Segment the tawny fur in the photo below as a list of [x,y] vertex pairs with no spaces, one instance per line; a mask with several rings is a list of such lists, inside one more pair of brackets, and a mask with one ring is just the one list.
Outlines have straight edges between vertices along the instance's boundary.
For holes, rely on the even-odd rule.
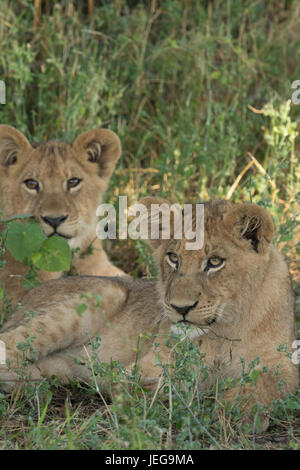
[[[173,324],[184,319],[176,309],[191,306],[185,318],[194,328],[193,340],[205,354],[204,361],[210,372],[208,380],[202,384],[204,388],[220,377],[240,378],[242,370],[241,358],[245,359],[246,369],[252,361],[259,357],[261,361],[257,367],[260,371],[256,386],[237,387],[225,393],[224,397],[231,400],[239,393],[253,395],[250,401],[245,400],[245,409],[250,409],[255,402],[268,406],[272,401],[287,393],[296,392],[298,385],[298,369],[286,354],[277,350],[279,345],[286,344],[289,352],[296,335],[291,284],[286,263],[271,242],[273,235],[273,223],[268,213],[260,207],[250,204],[233,205],[225,201],[205,204],[204,245],[200,250],[186,250],[185,240],[148,240],[154,249],[154,255],[160,272],[158,281],[136,280],[123,278],[85,277],[50,281],[30,292],[24,299],[23,305],[25,310],[36,311],[37,316],[30,320],[18,311],[0,335],[0,340],[5,342],[8,356],[12,365],[17,365],[22,358],[16,349],[16,343],[25,341],[32,334],[35,338],[34,343],[38,356],[27,371],[34,378],[55,374],[64,380],[75,377],[88,380],[91,374],[87,365],[77,366],[71,356],[79,357],[88,364],[91,351],[87,336],[94,337],[98,334],[101,338],[101,346],[98,354],[101,361],[119,360],[128,365],[135,360],[138,335],[148,332],[166,335]],[[141,368],[145,383],[158,378],[162,369],[156,365],[156,357],[151,343],[146,341],[141,362]],[[88,302],[89,307],[80,317],[75,308],[84,301],[79,295],[87,292],[100,295],[102,300],[100,308],[93,306]],[[15,375],[3,366],[0,378],[8,388],[14,385]],[[225,261],[218,269],[207,269],[208,259],[219,258]],[[154,198],[146,198],[140,202],[148,206],[162,201]],[[170,252],[177,255],[178,265],[171,265],[169,256]],[[168,359],[169,352],[161,343],[162,358]],[[278,380],[284,380],[284,386],[279,390],[277,386]],[[262,429],[267,428],[267,422],[263,422]],[[262,372],[265,365],[269,371]]]
[[[121,152],[120,140],[114,132],[106,129],[97,129],[85,132],[77,138],[73,144],[55,140],[37,144],[30,144],[26,137],[13,127],[0,124],[0,211],[4,213],[4,218],[26,213],[34,216],[37,223],[39,223],[48,237],[55,230],[43,220],[41,216],[52,217],[69,216],[57,229],[62,235],[66,236],[72,249],[79,248],[73,260],[72,271],[82,275],[119,275],[124,273],[109,261],[100,241],[96,236],[96,209],[100,203]],[[23,264],[18,262],[7,252],[4,257],[6,264],[0,271],[0,278],[4,283],[5,289],[11,297],[14,304],[28,291],[23,285],[24,277],[28,269]],[[60,277],[62,273],[41,272],[39,280],[43,281]],[[39,184],[39,191],[29,190],[23,182],[29,179],[36,180]],[[78,178],[82,180],[78,187],[68,190],[67,179]],[[83,256],[86,251],[92,245],[94,251],[91,255]]]

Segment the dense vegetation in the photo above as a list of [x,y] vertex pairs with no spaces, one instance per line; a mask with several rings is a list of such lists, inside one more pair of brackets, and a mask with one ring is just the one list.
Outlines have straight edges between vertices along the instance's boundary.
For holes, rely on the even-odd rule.
[[[117,132],[122,140],[123,154],[105,199],[117,205],[117,195],[127,195],[132,203],[145,194],[156,194],[181,202],[206,200],[213,197],[223,197],[237,201],[252,201],[269,208],[277,225],[276,243],[287,258],[299,301],[299,189],[300,169],[297,139],[299,129],[300,105],[291,104],[292,82],[300,77],[299,53],[300,3],[296,0],[206,0],[98,1],[91,15],[76,1],[47,2],[39,22],[32,2],[3,0],[0,15],[0,79],[6,82],[7,103],[0,106],[1,123],[14,125],[31,139],[37,141],[53,138],[63,138],[70,141],[85,130],[102,125]],[[154,399],[139,388],[135,377],[127,377],[120,364],[112,370],[102,365],[101,373],[111,375],[112,381],[132,381],[132,387],[123,398],[108,407],[93,387],[80,391],[78,385],[67,389],[43,382],[34,391],[29,389],[11,397],[10,401],[0,394],[0,448],[168,448],[195,449],[221,446],[227,448],[300,448],[299,413],[299,394],[275,405],[270,431],[261,438],[249,437],[249,429],[238,430],[239,410],[217,409],[218,419],[213,421],[212,410],[215,405],[214,396],[199,396],[196,392],[196,379],[187,362],[197,360],[197,352],[187,344],[181,344],[176,378],[166,375],[165,391]],[[106,245],[111,257],[126,271],[134,275],[151,274],[151,256],[142,243],[123,241]],[[174,382],[185,385],[174,389]]]

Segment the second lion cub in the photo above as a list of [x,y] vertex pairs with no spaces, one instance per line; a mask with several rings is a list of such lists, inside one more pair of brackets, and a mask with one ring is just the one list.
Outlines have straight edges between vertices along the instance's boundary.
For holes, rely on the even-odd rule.
[[[12,326],[0,334],[0,340],[5,343],[7,354],[12,370],[2,366],[0,379],[7,388],[12,387],[17,377],[12,369],[23,361],[21,353],[17,348],[17,344],[33,336],[36,354],[28,368],[28,374],[34,379],[55,374],[63,380],[76,377],[86,380],[91,376],[87,358],[92,351],[87,337],[101,336],[101,346],[98,353],[100,361],[119,360],[128,365],[135,359],[135,348],[138,335],[147,332],[164,334],[176,323],[188,323],[194,328],[193,336],[204,356],[204,361],[210,372],[209,383],[221,377],[238,379],[242,372],[241,357],[247,365],[259,356],[258,377],[255,386],[237,386],[226,393],[225,398],[232,399],[239,394],[253,397],[245,402],[246,413],[256,403],[267,405],[285,393],[293,393],[298,388],[298,369],[287,355],[278,351],[278,345],[285,344],[290,351],[296,337],[291,286],[287,267],[282,257],[272,244],[274,230],[271,216],[261,207],[251,204],[234,205],[224,201],[204,204],[204,246],[200,249],[188,251],[185,247],[186,239],[178,240],[171,235],[169,239],[149,240],[160,272],[158,281],[97,277],[81,277],[50,281],[30,292],[24,299],[23,305],[26,310],[37,312],[30,321],[17,312]],[[141,369],[145,380],[158,378],[161,370],[157,365],[152,345],[149,341],[144,347]],[[90,304],[80,317],[76,310],[86,292],[101,296],[101,308]],[[149,210],[151,204],[166,202],[155,198],[146,198],[141,201]],[[284,384],[279,390],[277,385],[279,380]],[[202,382],[202,386],[206,388],[207,382]],[[164,345],[160,351],[164,356]],[[74,356],[81,360],[75,362]],[[162,222],[160,232],[164,229]]]

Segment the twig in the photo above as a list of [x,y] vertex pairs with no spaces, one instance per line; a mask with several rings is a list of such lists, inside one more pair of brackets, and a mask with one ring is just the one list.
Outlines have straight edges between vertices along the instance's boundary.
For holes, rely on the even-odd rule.
[[248,170],[254,163],[253,159],[252,162],[251,160],[237,177],[234,182],[227,194],[226,196],[226,200],[232,199],[231,198],[231,197],[234,191],[238,185],[240,181],[244,175]]
[[181,395],[177,392],[176,388],[171,381],[171,377],[166,369],[164,369],[164,371],[169,379],[173,390],[176,395],[184,405],[191,415],[196,422],[202,429],[207,436],[212,440],[219,450],[222,450],[222,448],[216,440],[210,433],[202,423],[200,422],[191,409],[188,404]]
[[91,369],[95,385],[96,389],[96,390],[104,404],[105,408],[109,415],[112,421],[113,422],[114,422],[114,418],[104,397],[101,392],[99,387],[97,381],[94,371],[92,360],[88,351],[85,345],[83,346],[87,357],[90,364]]
[[42,14],[41,5],[41,0],[34,0],[34,10],[35,8],[34,17],[34,29],[37,29],[38,25],[39,27],[41,23],[41,12]]
[[149,407],[149,411],[151,409],[155,401],[159,391],[160,390],[163,379],[163,375],[160,375],[155,392],[152,398],[151,403]]
[[248,105],[248,108],[253,112],[257,114],[264,114],[265,110],[264,112],[264,109],[259,110],[255,108],[250,105]]
[[251,159],[259,170],[262,173],[266,176],[269,182],[273,189],[277,191],[277,188],[275,184],[267,173],[265,169],[263,167],[253,155],[249,152],[247,152],[247,154]]
[[218,335],[210,326],[205,326],[205,329],[207,329],[212,333],[218,338],[227,340],[228,341],[234,342],[241,341],[241,338],[229,338],[227,337],[222,335]]
[[159,171],[158,169],[150,168],[126,168],[128,169],[124,169],[120,170],[122,173],[127,172],[146,173],[159,173]]
[[93,15],[94,13],[94,0],[88,0],[88,13],[89,15]]

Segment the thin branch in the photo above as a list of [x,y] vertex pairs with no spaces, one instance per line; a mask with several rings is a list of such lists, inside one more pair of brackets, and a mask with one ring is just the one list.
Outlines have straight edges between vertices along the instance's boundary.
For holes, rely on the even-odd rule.
[[240,181],[244,175],[250,168],[254,163],[254,161],[250,161],[245,167],[242,171],[237,177],[234,182],[227,194],[226,196],[226,200],[230,200],[233,193],[238,185]]
[[249,152],[247,152],[247,156],[248,155],[259,170],[260,172],[266,176],[269,182],[273,189],[277,191],[277,188],[275,184],[268,174],[264,168],[253,155]]

